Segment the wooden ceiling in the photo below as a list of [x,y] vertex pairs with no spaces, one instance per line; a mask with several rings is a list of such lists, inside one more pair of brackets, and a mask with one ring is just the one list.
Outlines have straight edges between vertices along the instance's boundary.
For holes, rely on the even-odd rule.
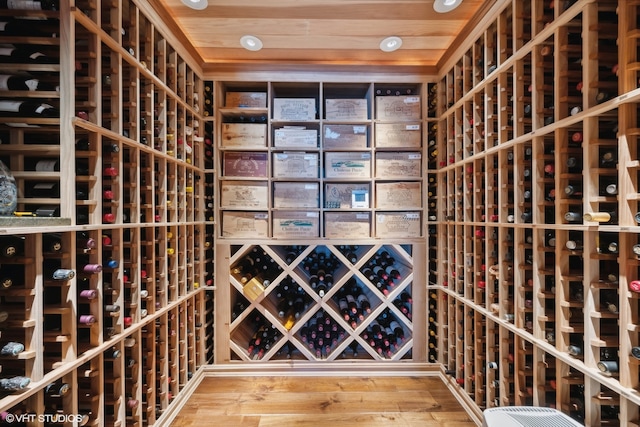
[[[210,0],[207,8],[201,11],[190,9],[179,0],[157,0],[158,10],[165,19],[172,19],[203,60],[205,68],[244,66],[258,63],[262,65],[325,65],[417,67],[434,68],[468,24],[472,25],[496,0],[466,0],[453,11],[443,14],[433,11],[433,0]],[[240,38],[247,34],[256,36],[262,40],[264,47],[261,51],[248,51],[240,46]],[[403,41],[401,49],[394,52],[384,52],[379,49],[380,43],[387,36],[400,36]]]

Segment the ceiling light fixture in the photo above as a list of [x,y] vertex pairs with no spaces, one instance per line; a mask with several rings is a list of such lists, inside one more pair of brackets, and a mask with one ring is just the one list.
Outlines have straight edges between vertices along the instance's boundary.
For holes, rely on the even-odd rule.
[[444,13],[449,12],[453,10],[459,6],[462,2],[462,0],[434,0],[433,8],[436,12],[440,13]]
[[202,10],[208,7],[208,0],[182,0],[182,3],[190,8],[197,10]]
[[391,36],[382,40],[380,44],[380,49],[385,52],[391,52],[396,50],[400,48],[402,44],[402,39],[399,37],[395,36]]
[[262,41],[258,38],[254,36],[250,35],[243,35],[240,40],[240,44],[246,49],[252,51],[258,51],[262,49],[263,45]]

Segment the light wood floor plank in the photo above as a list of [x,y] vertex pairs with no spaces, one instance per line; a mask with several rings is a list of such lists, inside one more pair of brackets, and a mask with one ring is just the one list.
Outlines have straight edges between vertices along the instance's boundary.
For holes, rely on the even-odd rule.
[[432,377],[362,377],[249,376],[245,377],[206,377],[182,408],[173,423],[172,427],[193,427],[212,423],[223,426],[254,427],[315,427],[321,425],[336,427],[394,427],[399,426],[414,427],[471,427],[476,426],[440,379]]

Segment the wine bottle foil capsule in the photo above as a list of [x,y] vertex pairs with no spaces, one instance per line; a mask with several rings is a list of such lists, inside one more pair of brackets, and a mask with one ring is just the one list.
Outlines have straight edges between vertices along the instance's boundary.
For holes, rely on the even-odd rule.
[[573,356],[579,356],[582,354],[582,350],[579,346],[573,345],[569,345],[567,348],[567,353]]
[[102,265],[98,264],[88,264],[84,266],[83,271],[87,273],[98,273],[102,271]]
[[640,293],[640,280],[636,280],[629,282],[628,286],[630,291]]
[[24,351],[25,347],[24,348],[24,344],[16,342],[7,342],[0,350],[0,355],[12,356],[16,356],[20,353]]
[[586,221],[605,222],[609,222],[611,219],[611,215],[607,212],[593,212],[591,213],[586,213],[582,216]]
[[605,373],[613,373],[618,372],[618,363],[615,361],[599,361],[597,364],[598,369],[602,372]]
[[75,273],[73,270],[65,269],[58,269],[53,272],[52,277],[55,280],[69,280],[75,277]]

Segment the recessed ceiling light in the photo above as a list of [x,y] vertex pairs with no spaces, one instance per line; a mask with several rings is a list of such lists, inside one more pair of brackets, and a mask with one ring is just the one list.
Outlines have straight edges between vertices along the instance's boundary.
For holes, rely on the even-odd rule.
[[208,0],[182,0],[182,3],[191,8],[197,10],[202,10],[208,7]]
[[258,38],[254,36],[250,35],[244,35],[246,36],[242,36],[240,40],[240,44],[246,49],[252,51],[257,51],[261,49],[262,49],[263,45],[262,41]]
[[402,44],[402,39],[399,37],[395,36],[391,36],[382,40],[380,44],[380,49],[385,52],[391,52],[396,50],[400,48]]
[[445,13],[453,10],[459,6],[462,2],[462,0],[434,0],[433,8],[436,12],[441,13]]

